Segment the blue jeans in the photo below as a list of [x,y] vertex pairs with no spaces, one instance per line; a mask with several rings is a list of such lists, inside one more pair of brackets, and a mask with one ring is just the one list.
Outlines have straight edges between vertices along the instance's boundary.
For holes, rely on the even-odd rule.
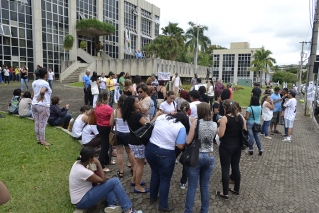
[[27,90],[29,90],[28,83],[28,79],[25,79],[21,78],[20,84],[20,88],[22,92],[23,91],[24,83],[26,86]]
[[110,91],[109,90],[110,95],[109,102],[109,107],[110,105],[113,109],[114,99],[114,90]]
[[149,142],[145,148],[145,156],[151,168],[150,196],[150,199],[157,199],[159,193],[159,208],[168,208],[168,196],[170,188],[170,184],[175,165],[175,158],[176,160],[175,150],[171,150],[163,149]]
[[121,183],[118,178],[112,178],[103,183],[91,188],[82,198],[80,202],[76,204],[76,207],[80,209],[84,209],[89,208],[93,206],[99,202],[102,198],[106,197],[106,201],[108,206],[111,205],[116,205],[117,203],[116,199],[119,201],[120,205],[124,211],[124,212],[131,208],[132,204],[123,187]]
[[269,132],[268,132],[271,120],[267,121],[264,121],[262,125],[262,134],[265,134],[265,136],[269,136]]
[[52,90],[52,84],[53,80],[48,80],[49,85]]
[[184,213],[192,213],[193,211],[194,201],[198,184],[198,179],[200,183],[201,201],[201,208],[200,212],[203,213],[207,213],[209,209],[209,199],[210,195],[209,190],[210,186],[210,177],[212,173],[214,166],[214,162],[215,160],[213,156],[210,155],[213,153],[208,153],[200,152],[199,155],[199,164],[195,167],[189,167],[187,168],[188,180],[188,188],[186,198],[185,209]]
[[248,132],[249,132],[249,136],[252,143],[252,146],[249,147],[249,151],[253,151],[253,147],[255,140],[257,145],[257,146],[260,152],[261,150],[262,152],[262,147],[259,135],[259,132],[254,132],[252,129],[252,128],[254,124],[255,123],[247,122],[246,124]]
[[72,117],[72,115],[68,113],[63,117],[60,117],[52,122],[47,122],[52,126],[59,126],[63,125],[64,130],[65,129],[68,129],[69,123]]

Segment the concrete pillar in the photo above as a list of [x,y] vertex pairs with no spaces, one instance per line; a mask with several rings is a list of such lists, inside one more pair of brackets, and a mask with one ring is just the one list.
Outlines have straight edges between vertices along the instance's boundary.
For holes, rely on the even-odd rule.
[[[78,42],[76,27],[77,16],[76,5],[76,1],[70,0],[69,3],[69,34],[73,36],[74,37],[74,41],[73,48],[69,50],[69,61],[76,61],[77,59],[77,50],[79,45]],[[61,70],[62,73],[65,70]]]
[[[34,64],[34,69],[36,68],[36,65],[40,65],[43,66],[43,60],[42,33],[42,17],[41,0],[33,0],[32,5],[33,3],[32,10],[32,16],[33,32],[32,30],[33,36],[33,46]],[[30,70],[32,71],[30,72],[34,72],[34,70]]]
[[119,59],[124,59],[124,45],[125,47],[124,38],[124,0],[120,0],[119,3],[119,14],[118,27],[119,47],[118,45],[119,51]]
[[237,84],[238,69],[238,54],[235,54],[235,58],[234,71],[234,80],[233,81],[235,82],[231,82]]
[[219,63],[219,74],[218,78],[221,79],[222,79],[222,75],[223,65],[223,54],[220,54]]
[[[96,15],[96,19],[102,22],[103,22],[103,0],[96,0],[96,10],[97,8]],[[99,36],[97,37],[98,39],[99,40],[94,42],[98,43],[96,42],[101,41],[102,45],[104,42],[104,36]]]
[[152,12],[151,16],[152,20],[151,25],[151,36],[153,40],[155,37],[155,20],[154,22],[155,18],[155,14],[154,11],[155,13],[155,8],[153,4],[152,8]]

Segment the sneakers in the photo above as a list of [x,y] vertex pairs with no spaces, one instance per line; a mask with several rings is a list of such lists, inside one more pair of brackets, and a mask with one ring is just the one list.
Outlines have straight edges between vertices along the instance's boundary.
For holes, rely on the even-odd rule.
[[285,138],[281,141],[286,142],[291,142],[291,138],[287,138],[289,137]]
[[266,135],[264,133],[260,133],[261,137],[262,136]]
[[122,208],[119,206],[113,205],[109,205],[111,206],[106,207],[104,210],[105,213],[122,213]]
[[265,139],[273,139],[269,136],[265,136]]
[[184,184],[180,183],[180,188],[182,189],[186,189],[186,184]]
[[136,210],[132,208],[131,209],[129,213],[143,213],[142,210]]

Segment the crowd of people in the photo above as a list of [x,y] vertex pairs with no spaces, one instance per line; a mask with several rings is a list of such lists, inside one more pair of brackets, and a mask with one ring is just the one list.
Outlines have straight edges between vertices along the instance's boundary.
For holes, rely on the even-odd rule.
[[[79,157],[72,167],[69,178],[69,182],[71,202],[78,208],[89,208],[105,197],[107,205],[104,212],[140,212],[135,210],[120,181],[126,175],[123,168],[125,164],[123,155],[125,149],[132,177],[130,185],[134,188],[134,193],[149,193],[150,203],[158,203],[158,211],[169,212],[174,210],[168,199],[172,177],[178,156],[196,139],[200,140],[201,145],[199,149],[199,164],[194,167],[183,165],[180,183],[180,188],[185,189],[188,182],[184,213],[193,212],[196,191],[199,181],[201,197],[201,212],[208,212],[210,200],[210,180],[215,164],[214,148],[218,148],[222,175],[222,190],[216,192],[216,196],[224,200],[229,200],[229,192],[239,196],[241,177],[239,166],[242,152],[242,142],[241,135],[243,129],[248,130],[250,139],[253,143],[246,154],[253,155],[254,145],[256,141],[260,157],[263,153],[262,142],[260,138],[263,134],[266,139],[271,140],[271,135],[280,133],[277,128],[280,123],[280,118],[284,119],[284,141],[291,142],[297,103],[294,90],[276,88],[272,91],[270,87],[266,89],[262,98],[263,92],[256,83],[251,93],[250,105],[243,114],[238,103],[232,100],[233,95],[232,84],[227,84],[226,88],[219,78],[215,83],[209,80],[207,87],[203,86],[196,87],[201,80],[195,75],[191,81],[192,87],[190,91],[183,90],[180,77],[176,74],[172,80],[172,90],[168,89],[163,81],[158,81],[153,73],[144,83],[139,75],[133,78],[128,73],[121,72],[118,76],[111,71],[107,76],[103,72],[100,77],[94,72],[90,77],[90,70],[86,70],[83,78],[84,104],[80,110],[81,114],[75,119],[72,129],[72,136],[82,142],[83,146]],[[60,126],[69,130],[72,115],[68,113],[69,104],[65,104],[61,109],[61,101],[59,97],[51,97],[52,89],[48,80],[50,73],[46,68],[38,68],[38,79],[32,83],[32,94],[27,91],[23,93],[21,89],[14,90],[13,97],[9,104],[8,112],[22,116],[33,116],[35,123],[35,130],[38,144],[49,146],[45,138],[45,128],[47,123],[53,126]],[[153,123],[154,127],[150,139],[146,142],[137,138],[134,132],[149,123]],[[143,181],[144,167],[147,162],[151,169],[150,188],[145,187],[146,183]],[[108,165],[117,163],[118,168],[117,175],[119,179],[106,177],[105,173],[110,172]],[[110,146],[109,134],[114,129],[117,139],[117,143],[115,147]],[[101,146],[98,159],[93,148]],[[91,124],[89,120],[93,113],[97,124]],[[113,151],[116,147],[116,162],[112,161]],[[254,127],[263,121],[260,132]],[[228,186],[234,184],[232,188]]]

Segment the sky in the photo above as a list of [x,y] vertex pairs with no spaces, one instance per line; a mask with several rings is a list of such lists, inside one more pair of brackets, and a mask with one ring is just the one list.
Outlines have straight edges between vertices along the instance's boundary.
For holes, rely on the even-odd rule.
[[[204,34],[210,38],[212,44],[220,45],[230,49],[230,42],[249,42],[251,48],[259,48],[263,46],[268,50],[273,51],[271,57],[276,59],[278,65],[282,65],[299,64],[302,45],[298,42],[306,41],[310,43],[312,35],[312,27],[315,5],[314,0],[217,0],[198,0],[194,1],[186,0],[146,0],[160,8],[160,28],[167,26],[169,22],[178,23],[180,27],[186,31],[189,27],[188,22],[191,21],[198,24],[208,26],[208,30]],[[304,51],[309,57],[311,44],[304,45]]]

